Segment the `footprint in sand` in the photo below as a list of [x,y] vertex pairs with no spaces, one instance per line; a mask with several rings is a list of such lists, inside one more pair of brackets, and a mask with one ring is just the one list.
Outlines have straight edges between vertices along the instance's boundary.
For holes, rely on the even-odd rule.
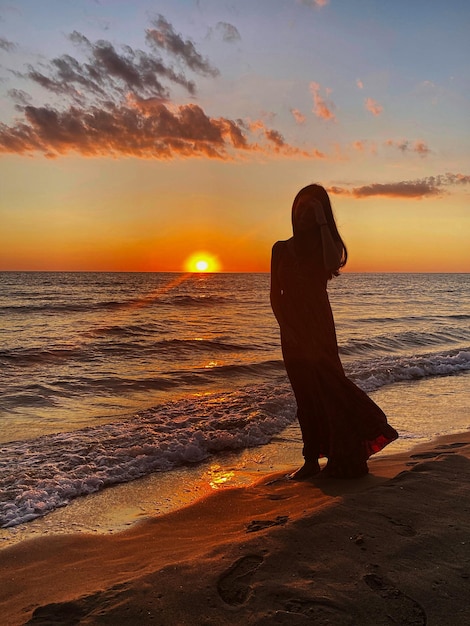
[[280,525],[284,525],[288,520],[288,516],[278,516],[273,520],[252,520],[247,526],[246,532],[255,532],[274,526]]
[[392,517],[385,515],[385,519],[387,519],[394,529],[396,533],[402,536],[415,536],[418,532],[409,524],[400,520],[392,518]]
[[58,625],[74,625],[80,623],[86,612],[83,607],[77,603],[71,602],[65,602],[61,603],[53,603],[36,608],[27,624],[38,626],[50,626],[54,624]]
[[247,555],[236,561],[226,572],[222,574],[218,581],[217,588],[220,597],[226,603],[234,606],[243,604],[247,599],[250,593],[251,589],[249,584],[253,575],[263,561],[263,557],[256,555]]
[[463,447],[468,444],[457,442],[449,444],[443,444],[439,445],[433,450],[421,453],[418,453],[410,455],[410,458],[415,459],[428,459],[451,454],[455,454],[457,449]]
[[293,616],[302,616],[308,618],[308,623],[313,624],[329,624],[337,626],[354,626],[357,622],[349,609],[341,606],[329,598],[325,597],[313,597],[309,598],[299,598],[290,600],[286,603],[285,608]]
[[427,459],[439,457],[438,456],[442,453],[438,451],[428,451],[430,452],[420,453],[410,455],[410,458],[415,459]]
[[426,613],[420,604],[396,588],[392,583],[381,576],[374,573],[363,575],[363,580],[370,588],[384,599],[386,606],[386,612],[393,623],[400,624],[405,624],[411,626],[426,626],[427,620]]
[[444,444],[437,446],[435,450],[410,455],[410,458],[415,460],[406,463],[407,466],[415,467],[419,462],[424,460],[435,459],[443,456],[455,454],[458,448],[468,445],[464,443],[455,442],[457,443]]
[[466,442],[453,442],[449,444],[441,444],[437,446],[438,449],[442,449],[459,448],[468,445]]

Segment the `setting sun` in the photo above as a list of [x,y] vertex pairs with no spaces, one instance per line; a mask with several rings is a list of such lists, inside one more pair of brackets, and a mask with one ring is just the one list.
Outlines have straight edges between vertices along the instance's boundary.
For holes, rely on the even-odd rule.
[[198,252],[189,257],[185,263],[185,270],[189,272],[216,272],[220,271],[220,264],[219,260],[215,256],[208,254],[204,252]]

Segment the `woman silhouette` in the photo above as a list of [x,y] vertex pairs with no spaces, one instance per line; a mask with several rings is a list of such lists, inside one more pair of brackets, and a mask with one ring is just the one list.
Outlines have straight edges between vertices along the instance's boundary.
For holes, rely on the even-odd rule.
[[355,478],[368,473],[367,459],[399,436],[387,422],[385,414],[365,393],[346,377],[339,357],[334,322],[327,292],[327,281],[338,274],[347,261],[347,250],[338,232],[327,192],[320,185],[309,185],[301,190],[294,199],[292,210],[293,238],[275,243],[272,252],[271,283],[271,306],[280,327],[282,351],[286,370],[296,398],[298,418],[302,432],[304,465],[290,477],[300,480],[320,473],[319,457],[327,457],[328,462],[321,474],[338,478]]

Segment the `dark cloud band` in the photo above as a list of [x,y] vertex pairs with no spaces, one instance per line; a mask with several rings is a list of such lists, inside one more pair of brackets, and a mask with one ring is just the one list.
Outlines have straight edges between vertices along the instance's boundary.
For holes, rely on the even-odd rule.
[[327,191],[334,195],[345,195],[357,198],[364,198],[376,196],[398,198],[410,198],[419,199],[425,197],[439,196],[445,193],[445,187],[453,185],[459,185],[470,184],[470,175],[447,173],[442,175],[428,177],[421,179],[410,181],[404,181],[392,183],[376,183],[352,188],[335,186],[331,186]]

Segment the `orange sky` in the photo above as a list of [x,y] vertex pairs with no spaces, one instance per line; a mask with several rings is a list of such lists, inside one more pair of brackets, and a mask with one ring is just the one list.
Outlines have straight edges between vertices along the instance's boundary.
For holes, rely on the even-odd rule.
[[[341,1],[279,2],[275,13],[264,0],[263,29],[258,28],[261,14],[248,2],[235,11],[230,3],[160,1],[159,14],[151,14],[153,4],[144,0],[112,6],[87,0],[56,13],[48,0],[39,6],[19,0],[14,11],[0,10],[0,160],[0,270],[67,270],[184,271],[188,257],[199,251],[215,258],[221,271],[269,271],[272,242],[291,236],[290,206],[300,187],[315,181],[328,187],[340,231],[350,251],[346,271],[469,272],[470,141],[468,131],[468,37],[462,26],[470,12],[468,3],[452,14],[443,7],[427,7],[427,29],[418,32],[403,18],[401,6],[377,5],[372,13],[366,5],[358,12]],[[434,44],[439,34],[439,56]]]

